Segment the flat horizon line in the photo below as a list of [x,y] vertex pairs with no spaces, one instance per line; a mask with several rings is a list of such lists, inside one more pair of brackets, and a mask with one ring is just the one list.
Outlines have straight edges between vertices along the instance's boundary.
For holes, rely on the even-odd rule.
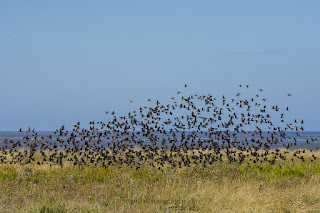
[[[26,131],[20,132],[18,131],[20,130],[0,130],[0,133],[7,133],[5,132],[10,133],[10,132],[14,133],[26,133]],[[305,130],[303,131],[298,131],[298,132],[298,133],[315,132],[320,132],[320,130]],[[57,131],[55,130],[42,130],[40,131],[34,131],[36,132],[40,132],[47,133]],[[284,132],[289,133],[296,133],[297,131],[284,131]],[[192,132],[192,130],[187,130],[189,131],[178,131],[181,132]],[[244,131],[247,132],[253,132],[256,130],[246,130],[248,131]],[[140,131],[126,131],[129,132],[142,132]],[[236,133],[236,132],[229,130],[230,133]],[[64,131],[72,132],[72,130],[66,130]],[[208,132],[210,131],[201,131],[204,133]],[[262,131],[262,133],[269,132],[267,131]],[[238,134],[241,134],[241,132],[238,132]],[[218,130],[221,131],[226,131],[224,130]],[[97,131],[100,132],[105,132],[103,131]]]

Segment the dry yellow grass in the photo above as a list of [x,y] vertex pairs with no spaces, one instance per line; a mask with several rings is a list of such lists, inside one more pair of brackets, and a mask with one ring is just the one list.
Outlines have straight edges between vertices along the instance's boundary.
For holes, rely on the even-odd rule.
[[[62,168],[57,166],[35,165],[0,165],[0,212],[320,212],[320,159],[311,163],[307,159],[304,163],[298,160],[293,162],[289,161],[280,161],[275,165],[264,164],[247,166],[220,162],[205,168],[199,165],[190,168],[174,169],[167,169],[165,174],[155,168],[148,166],[141,167],[138,171],[133,168],[125,167],[120,168],[113,166],[107,169],[96,167],[82,167],[67,165]],[[313,154],[320,156],[319,152]],[[305,155],[310,156],[311,152]]]

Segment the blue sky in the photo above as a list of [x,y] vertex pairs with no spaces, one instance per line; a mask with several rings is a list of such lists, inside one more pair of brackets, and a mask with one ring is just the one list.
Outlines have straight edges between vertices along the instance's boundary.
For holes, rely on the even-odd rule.
[[[320,1],[186,1],[78,1],[0,1],[0,130],[17,130],[21,127],[26,128],[30,125],[37,130],[53,130],[64,124],[70,128],[77,120],[86,123],[92,120],[105,120],[104,110],[116,110],[123,113],[145,104],[147,98],[158,99],[165,102],[187,83],[189,93],[236,94],[238,84],[249,84],[253,95],[257,89],[262,88],[266,97],[273,103],[291,106],[291,116],[305,120],[306,130],[320,130],[318,108],[320,101],[320,62],[319,58],[320,42],[319,12]],[[285,94],[289,92],[293,94],[289,99]],[[128,100],[135,100],[131,105]]]

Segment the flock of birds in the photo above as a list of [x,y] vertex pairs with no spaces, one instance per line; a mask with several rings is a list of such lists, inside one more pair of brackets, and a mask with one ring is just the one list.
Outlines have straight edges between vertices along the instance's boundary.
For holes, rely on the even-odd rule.
[[[205,167],[216,162],[226,161],[239,164],[260,164],[266,162],[274,165],[277,160],[289,160],[284,154],[297,144],[297,138],[303,129],[303,120],[299,121],[285,122],[285,115],[289,108],[280,109],[278,105],[267,106],[267,100],[262,97],[263,89],[257,90],[258,94],[247,99],[243,92],[248,89],[250,85],[239,85],[241,91],[228,98],[224,95],[218,99],[211,95],[186,95],[178,90],[176,97],[172,97],[168,104],[162,104],[158,101],[152,102],[149,98],[147,106],[141,107],[122,116],[117,116],[115,112],[106,112],[108,121],[91,121],[88,128],[80,128],[80,121],[75,124],[72,131],[67,131],[63,125],[51,134],[45,135],[39,134],[29,127],[27,131],[20,130],[23,134],[23,139],[16,141],[5,139],[0,146],[0,164],[43,164],[63,166],[70,163],[76,166],[88,166],[92,165],[104,167],[113,166],[129,166],[137,169],[146,164],[163,171],[164,167],[181,168],[199,164]],[[296,150],[291,159],[296,158],[302,161],[306,160],[303,154],[306,150]],[[306,143],[315,142],[316,138],[307,139]],[[288,136],[287,131],[295,133]],[[313,155],[312,162],[317,158]],[[270,118],[276,116],[276,121]]]

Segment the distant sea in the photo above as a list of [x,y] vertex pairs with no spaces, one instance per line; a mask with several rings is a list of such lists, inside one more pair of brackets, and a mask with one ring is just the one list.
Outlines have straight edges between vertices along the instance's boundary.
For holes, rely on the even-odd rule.
[[[292,149],[304,149],[306,148],[314,150],[318,147],[320,150],[320,131],[305,131],[303,132],[299,132],[300,136],[296,136],[294,132],[287,132],[286,134],[288,137],[282,141],[279,145],[275,146],[272,147],[275,148],[282,148],[284,144],[285,145],[289,143],[293,143],[294,142],[293,137],[295,137],[297,141],[297,145],[292,147]],[[11,140],[15,142],[19,141],[25,141],[24,136],[29,135],[29,137],[33,134],[31,133],[20,132],[14,131],[0,131],[0,148],[2,145],[4,140],[6,139],[9,141]],[[55,136],[53,132],[47,131],[39,131],[38,134],[38,138],[41,136],[45,137],[46,136],[52,135],[54,141],[57,137],[58,136]],[[249,136],[240,135],[236,136],[238,141],[243,141],[246,137],[249,138]],[[102,138],[102,142],[101,145],[106,144],[111,142],[111,140],[109,139]],[[62,139],[66,139],[66,136],[62,137],[61,136],[58,138]],[[147,144],[150,142],[146,139],[145,142]],[[315,141],[311,141],[311,138],[317,140]],[[204,134],[201,138],[205,139],[205,138]],[[306,143],[307,138],[309,142],[309,143],[310,144]],[[159,143],[160,145],[160,140]]]

